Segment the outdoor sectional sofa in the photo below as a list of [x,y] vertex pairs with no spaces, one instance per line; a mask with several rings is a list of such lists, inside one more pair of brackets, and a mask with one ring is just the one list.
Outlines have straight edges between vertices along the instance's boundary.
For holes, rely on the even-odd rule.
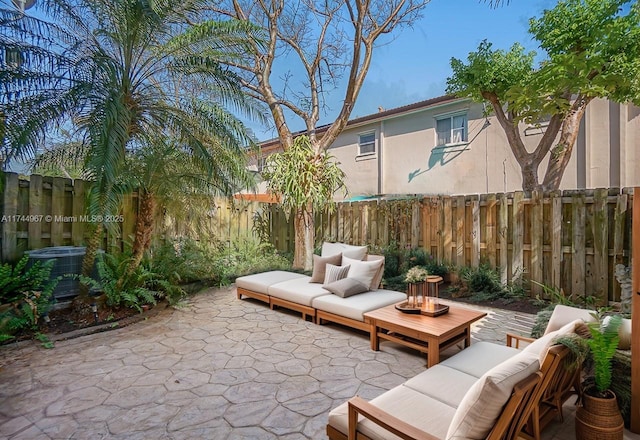
[[[365,331],[371,330],[369,324],[365,322],[364,314],[376,309],[400,302],[406,299],[406,293],[382,289],[378,289],[384,269],[384,256],[367,255],[367,246],[355,246],[339,243],[323,243],[321,256],[314,255],[314,270],[312,276],[285,271],[272,271],[236,278],[237,296],[240,300],[243,296],[254,298],[269,304],[271,308],[281,307],[300,312],[304,318],[320,324],[329,321]],[[328,265],[334,270],[348,266],[346,277],[333,283],[325,283]],[[349,295],[335,286],[358,284],[357,279],[363,286],[360,293]]]
[[[532,342],[523,349],[486,342],[478,342],[370,401],[356,396],[331,411],[328,418],[327,434],[331,440],[344,440],[439,439],[455,440],[470,439],[514,439],[519,437],[539,439],[541,428],[553,418],[562,416],[562,405],[574,391],[579,371],[567,369],[565,359],[571,351],[564,346],[554,344],[559,336],[572,334],[589,315],[584,310],[560,308],[554,321],[550,323],[544,336]],[[509,335],[508,342],[519,341],[520,337]],[[561,319],[573,319],[560,328]]]

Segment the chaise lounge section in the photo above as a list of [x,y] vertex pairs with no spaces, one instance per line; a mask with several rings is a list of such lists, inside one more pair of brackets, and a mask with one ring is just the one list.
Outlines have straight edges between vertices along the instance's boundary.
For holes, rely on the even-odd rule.
[[[378,289],[384,269],[384,256],[367,255],[367,246],[353,246],[340,243],[323,243],[321,256],[314,256],[314,270],[312,276],[284,271],[273,271],[240,277],[236,281],[238,299],[249,297],[268,303],[272,309],[280,307],[300,312],[305,320],[309,317],[311,321],[320,324],[332,322],[369,332],[370,328],[364,317],[364,313],[406,300],[406,293],[382,289]],[[338,273],[342,267],[345,277],[335,280],[330,280],[326,273],[328,266]]]

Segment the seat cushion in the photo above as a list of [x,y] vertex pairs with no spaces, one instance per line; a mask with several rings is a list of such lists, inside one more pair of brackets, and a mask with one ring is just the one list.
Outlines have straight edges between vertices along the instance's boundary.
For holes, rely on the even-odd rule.
[[415,376],[404,383],[405,386],[429,396],[452,407],[457,408],[465,396],[467,392],[479,378],[446,366],[438,364]]
[[268,294],[268,287],[274,284],[293,279],[305,279],[305,282],[309,280],[309,276],[302,274],[284,271],[269,271],[261,273],[239,277],[235,281],[237,287],[264,294]]
[[522,352],[515,356],[497,365],[481,377],[468,391],[458,407],[449,427],[446,438],[450,440],[477,439],[484,439],[489,434],[511,394],[515,385],[522,380],[539,370],[538,357],[530,353]]
[[472,345],[451,357],[441,362],[440,365],[446,366],[455,369],[472,376],[479,378],[492,368],[504,361],[520,353],[520,350],[507,346],[484,341],[480,341],[472,344]]
[[334,243],[324,242],[322,246],[321,252],[321,256],[325,257],[340,254],[344,256],[358,260],[362,260],[365,258],[368,249],[367,246],[356,246],[338,242]]
[[[454,408],[410,388],[401,385],[384,393],[371,401],[372,404],[386,412],[438,438],[444,438],[451,420],[456,412]],[[380,440],[394,440],[399,438],[369,420],[360,417],[357,430],[371,439]],[[343,433],[348,434],[348,407],[346,402],[330,412],[328,419],[329,424]]]
[[406,300],[406,294],[393,291],[380,289],[376,291],[369,291],[346,298],[342,298],[336,295],[331,294],[314,298],[312,305],[315,309],[363,322],[364,318],[363,314],[370,311]]
[[323,288],[321,284],[313,283],[309,283],[307,279],[294,279],[275,284],[268,288],[268,294],[273,297],[299,304],[311,307],[313,299],[325,295],[334,296],[330,292]]

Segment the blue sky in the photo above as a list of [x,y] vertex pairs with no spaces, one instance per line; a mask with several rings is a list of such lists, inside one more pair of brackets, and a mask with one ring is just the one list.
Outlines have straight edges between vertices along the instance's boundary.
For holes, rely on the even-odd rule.
[[[540,15],[543,10],[552,8],[558,1],[552,0],[511,0],[509,5],[493,9],[486,3],[478,0],[432,0],[424,9],[422,19],[411,28],[405,28],[395,35],[395,39],[377,48],[367,78],[351,116],[353,118],[377,112],[379,106],[389,109],[445,94],[446,78],[451,75],[450,58],[454,57],[466,60],[468,53],[475,50],[483,39],[489,40],[497,48],[508,49],[514,42],[519,42],[528,50],[540,51],[527,32],[529,18]],[[329,105],[335,112],[322,116],[319,125],[331,122],[337,112],[344,88],[333,92],[329,99]],[[260,141],[275,137],[275,132],[249,123]],[[299,119],[289,118],[292,130],[300,130],[305,127]]]

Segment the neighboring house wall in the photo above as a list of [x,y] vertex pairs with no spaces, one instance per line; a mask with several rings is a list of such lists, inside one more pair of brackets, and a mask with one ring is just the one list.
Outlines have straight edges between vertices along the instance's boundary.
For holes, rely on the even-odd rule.
[[[349,197],[364,195],[395,194],[464,194],[522,190],[520,169],[509,147],[504,133],[495,117],[484,118],[482,105],[466,100],[456,100],[401,112],[384,112],[378,117],[372,115],[353,121],[334,143],[330,150],[345,171]],[[623,105],[603,100],[595,100],[588,107],[572,157],[561,184],[561,189],[574,189],[640,185],[640,109],[631,105]],[[447,145],[437,145],[437,128],[460,123],[459,116],[464,114],[468,117],[464,130],[454,128]],[[542,135],[544,128],[530,127],[522,124],[523,138],[528,149],[532,152]],[[371,132],[375,134],[375,153],[359,154],[359,140],[369,141]],[[454,142],[463,130],[467,141]],[[541,180],[546,169],[546,159],[539,170]],[[453,123],[445,122],[438,124],[438,119],[450,119]]]

